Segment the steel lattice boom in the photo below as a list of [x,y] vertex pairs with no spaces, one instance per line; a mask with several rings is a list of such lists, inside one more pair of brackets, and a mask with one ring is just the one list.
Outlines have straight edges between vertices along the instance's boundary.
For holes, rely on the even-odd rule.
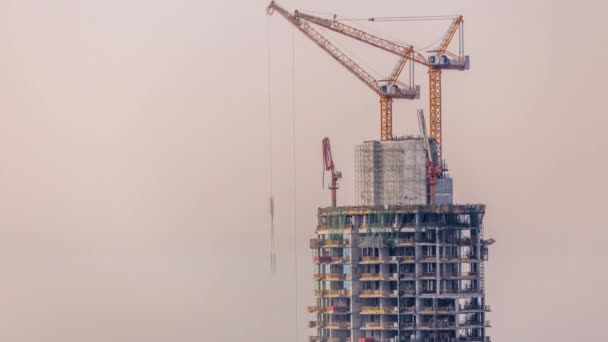
[[[273,14],[275,10],[280,14],[343,66],[376,93],[380,96],[380,110],[381,140],[392,140],[392,105],[393,99],[415,99],[419,97],[419,88],[414,86],[401,83],[398,79],[407,61],[417,59],[419,63],[426,63],[423,57],[416,53],[411,46],[406,47],[346,25],[337,21],[313,16],[296,11],[292,14],[272,0],[267,9],[267,14]],[[312,27],[310,22],[337,32],[400,56],[398,63],[384,85],[377,80]]]

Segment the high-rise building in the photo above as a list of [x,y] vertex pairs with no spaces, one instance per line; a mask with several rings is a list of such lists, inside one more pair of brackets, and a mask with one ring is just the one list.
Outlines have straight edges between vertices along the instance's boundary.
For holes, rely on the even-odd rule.
[[309,242],[313,252],[314,272],[315,305],[308,308],[314,318],[308,325],[316,330],[309,342],[332,342],[471,341],[486,342],[490,340],[486,333],[489,322],[485,319],[490,307],[485,303],[484,280],[484,263],[488,257],[488,241],[484,239],[483,219],[486,206],[482,204],[451,205],[451,178],[448,186],[443,185],[445,192],[443,199],[431,205],[427,204],[428,183],[425,175],[424,152],[419,138],[400,141],[370,142],[355,147],[358,194],[361,205],[320,208],[315,238]]

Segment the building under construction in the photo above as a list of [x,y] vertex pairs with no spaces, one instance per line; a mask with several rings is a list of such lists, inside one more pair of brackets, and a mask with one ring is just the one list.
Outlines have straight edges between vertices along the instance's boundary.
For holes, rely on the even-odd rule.
[[361,206],[319,208],[317,236],[309,242],[313,252],[316,304],[308,308],[314,318],[308,326],[317,330],[309,341],[489,341],[484,329],[490,325],[486,318],[487,307],[484,296],[484,262],[488,258],[483,232],[483,219],[485,207],[481,205],[447,205],[401,205],[381,207]]
[[[487,245],[491,240],[484,239],[483,221],[485,206],[480,204],[452,205],[451,179],[445,173],[437,180],[434,204],[428,204],[430,195],[424,138],[409,137],[390,141],[370,141],[355,147],[357,195],[359,202],[357,206],[335,206],[319,209],[316,237],[309,242],[313,253],[316,304],[308,308],[315,318],[309,324],[317,333],[309,338],[311,342],[342,341],[446,341],[489,341],[485,328],[490,326],[485,313],[489,311],[484,294],[484,262],[488,257]],[[432,154],[437,155],[436,143],[431,140]]]
[[[454,204],[452,182],[442,156],[441,101],[441,70],[466,70],[469,66],[469,57],[464,55],[462,44],[462,16],[453,17],[448,31],[437,47],[424,56],[409,46],[403,46],[341,22],[337,17],[323,18],[297,11],[290,13],[273,1],[267,8],[269,14],[277,12],[286,19],[377,94],[380,98],[380,141],[368,141],[355,146],[355,178],[356,206],[337,206],[336,195],[341,174],[335,170],[328,139],[323,140],[324,169],[331,172],[332,206],[319,209],[316,237],[310,240],[312,254],[315,304],[307,307],[313,318],[308,324],[314,331],[308,342],[442,342],[465,341],[490,342],[486,330],[490,325],[486,317],[489,307],[485,301],[484,262],[488,260],[488,247],[494,240],[484,238],[483,220],[486,207],[482,204]],[[399,76],[408,62],[428,68],[430,128],[428,135],[422,110],[417,111],[421,136],[395,138],[392,133],[392,100],[397,99],[417,99],[419,87],[399,81]],[[381,79],[373,77],[342,52],[314,28],[313,24],[321,28],[333,31],[396,55],[400,58],[389,76]],[[460,37],[458,53],[449,52],[448,47],[454,36]]]

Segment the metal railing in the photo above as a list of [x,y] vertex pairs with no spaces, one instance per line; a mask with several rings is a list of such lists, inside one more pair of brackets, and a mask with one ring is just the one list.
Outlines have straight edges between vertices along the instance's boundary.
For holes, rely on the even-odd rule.
[[363,290],[359,293],[361,297],[383,297],[396,296],[398,295],[397,291],[379,290]]
[[351,294],[350,290],[344,289],[342,290],[316,290],[315,292],[315,296],[318,297],[347,297],[351,295]]
[[350,338],[330,338],[314,336],[310,336],[309,338],[309,342],[350,342]]
[[425,308],[420,308],[419,313],[447,313],[452,312],[456,309],[453,307],[423,307]]
[[350,328],[351,325],[350,322],[326,322],[325,324],[325,328],[332,329],[346,329]]
[[361,326],[362,329],[398,329],[399,327],[399,323],[397,322],[363,322]]
[[434,322],[428,321],[430,322],[420,322],[417,324],[419,328],[455,328],[455,324],[454,322],[444,321],[440,321]]
[[316,249],[324,247],[330,248],[333,247],[346,247],[350,246],[350,240],[346,239],[336,240],[326,240],[314,239],[310,239],[310,248],[312,249]]
[[397,278],[397,274],[395,273],[362,273],[360,276],[360,280],[388,280],[392,279],[396,280]]
[[380,314],[397,313],[398,311],[396,307],[381,307],[367,306],[363,306],[361,309],[361,313],[366,314]]
[[327,306],[308,306],[307,308],[309,313],[314,313],[316,312],[321,313],[345,313],[349,311],[349,307],[343,306],[338,306],[331,305]]
[[350,280],[351,278],[351,274],[347,273],[317,273],[313,275],[313,279],[317,281],[324,280],[337,281]]
[[341,257],[331,256],[316,256],[312,259],[314,263],[346,263],[350,262],[350,257],[346,256]]
[[491,307],[488,305],[483,306],[481,305],[466,305],[462,306],[462,305],[458,308],[462,311],[484,311],[489,312],[491,311]]

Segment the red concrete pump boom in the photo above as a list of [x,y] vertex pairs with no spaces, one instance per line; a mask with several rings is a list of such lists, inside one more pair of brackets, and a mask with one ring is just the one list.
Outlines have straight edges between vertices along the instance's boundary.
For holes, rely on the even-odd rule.
[[341,172],[335,170],[335,168],[332,156],[330,143],[329,138],[324,138],[322,142],[323,152],[324,171],[331,171],[331,182],[329,188],[331,191],[331,195],[332,207],[336,207],[337,203],[337,189],[339,188],[338,184],[338,180],[342,177]]

